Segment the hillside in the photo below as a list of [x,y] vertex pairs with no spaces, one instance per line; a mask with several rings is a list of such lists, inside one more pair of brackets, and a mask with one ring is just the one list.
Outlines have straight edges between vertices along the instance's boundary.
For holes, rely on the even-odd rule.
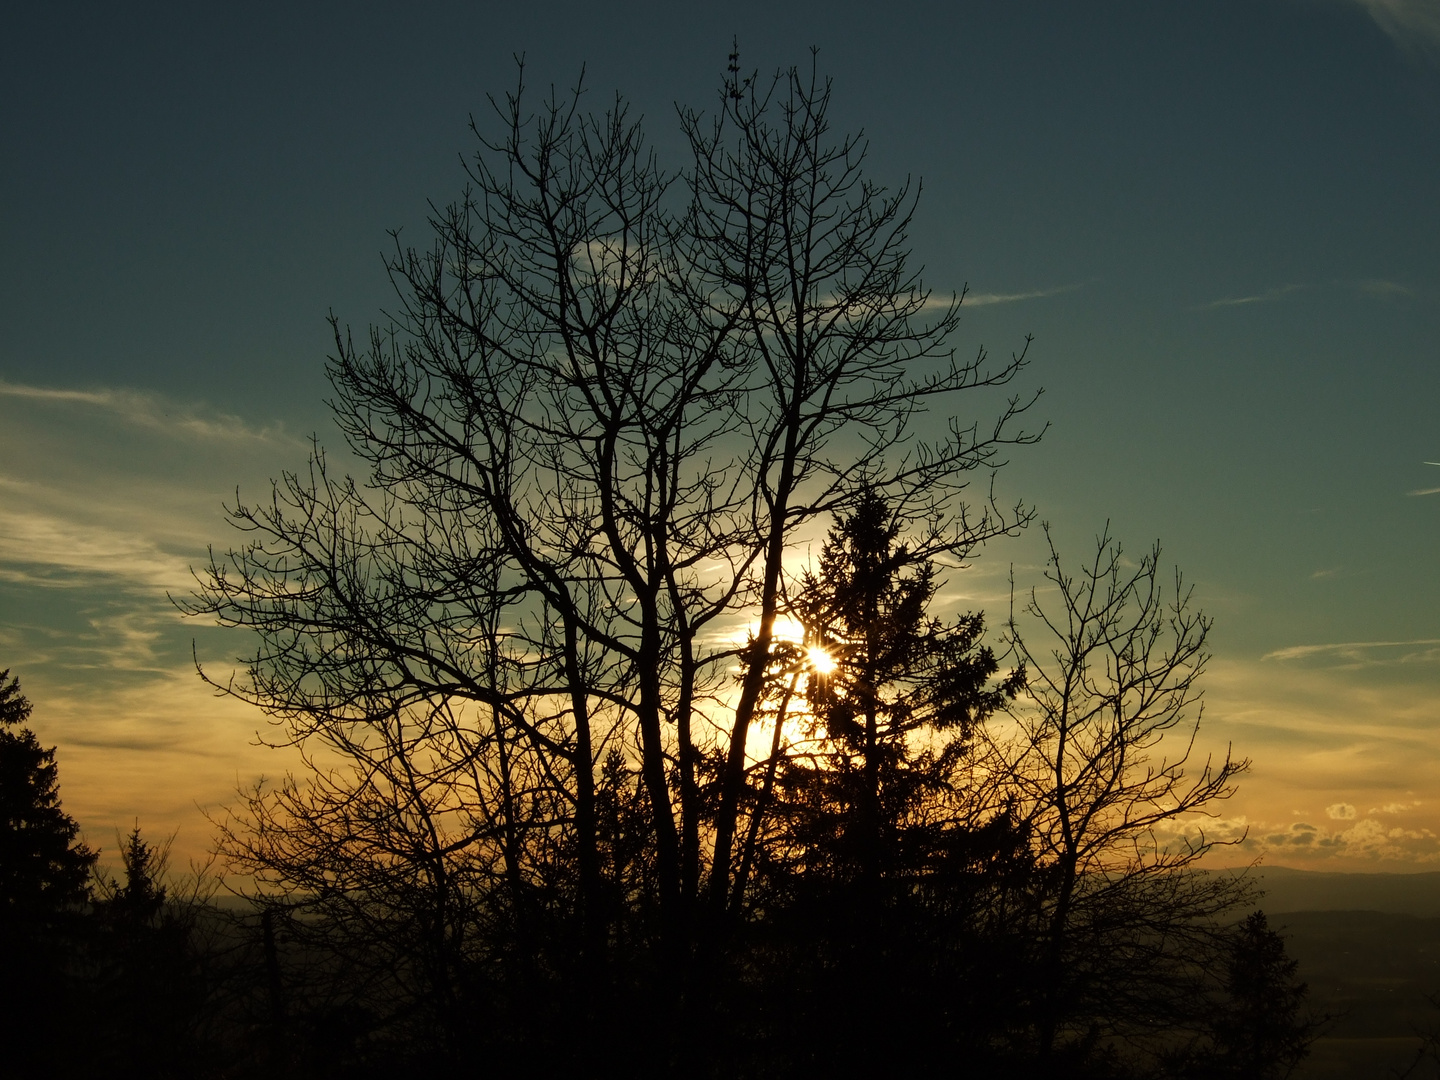
[[1294,1080],[1378,1080],[1397,1075],[1411,1062],[1420,1043],[1419,1032],[1440,1032],[1440,1009],[1429,999],[1440,992],[1440,873],[1392,874],[1326,873],[1267,866],[1257,873],[1266,892],[1260,905],[1286,937],[1289,951],[1299,962],[1301,976],[1309,984],[1312,1007],[1335,1017]]

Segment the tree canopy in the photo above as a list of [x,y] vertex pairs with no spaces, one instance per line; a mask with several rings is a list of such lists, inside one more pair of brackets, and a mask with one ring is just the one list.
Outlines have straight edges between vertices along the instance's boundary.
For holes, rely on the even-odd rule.
[[814,68],[744,76],[734,55],[711,110],[679,109],[689,160],[666,172],[622,100],[593,113],[581,88],[533,101],[523,82],[478,122],[465,192],[434,212],[426,246],[394,245],[392,315],[360,336],[333,317],[332,410],[362,476],[344,475],[317,445],[308,468],[280,477],[267,499],[230,508],[244,543],[213,558],[186,610],[251,632],[256,647],[218,687],[268,711],[277,741],[301,748],[304,770],[249,792],[218,824],[229,865],[255,881],[276,987],[281,940],[305,958],[319,998],[361,1017],[346,1052],[375,1062],[403,1045],[437,1066],[480,1054],[493,1063],[649,1075],[811,1075],[818,1068],[971,1065],[1082,1076],[1172,1061],[1176,1034],[1200,1032],[1205,1003],[1226,992],[1212,964],[1247,884],[1193,872],[1214,841],[1188,823],[1230,792],[1246,764],[1227,755],[1187,772],[1209,624],[1180,585],[1165,590],[1157,548],[1132,573],[1107,535],[1078,579],[1051,549],[1058,608],[1028,607],[1053,649],[1032,648],[1021,618],[987,641],[985,613],[932,614],[943,587],[986,544],[1028,525],[1032,510],[996,497],[995,472],[1044,429],[1025,425],[1039,390],[1014,391],[1029,341],[1002,360],[955,351],[963,295],[932,295],[910,257],[919,186],[884,187],[867,176],[865,139],[831,131],[831,86]]

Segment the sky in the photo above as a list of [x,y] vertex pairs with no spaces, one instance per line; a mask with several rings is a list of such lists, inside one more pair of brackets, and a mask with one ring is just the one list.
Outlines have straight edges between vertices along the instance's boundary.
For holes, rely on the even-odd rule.
[[[1006,354],[1034,335],[1022,386],[1043,389],[1044,440],[1011,456],[999,489],[1032,505],[1076,559],[1107,526],[1136,554],[1158,538],[1215,621],[1201,744],[1252,758],[1254,767],[1212,828],[1243,841],[1232,857],[1318,870],[1440,870],[1440,465],[1440,375],[1440,0],[1291,0],[951,3],[581,4],[11,5],[0,36],[0,662],[21,677],[41,740],[58,746],[62,799],[94,845],[113,848],[116,828],[175,834],[177,856],[203,857],[215,815],[239,786],[286,768],[284,755],[255,744],[266,717],[214,693],[195,676],[196,657],[219,679],[250,641],[175,612],[208,548],[235,542],[222,505],[266,493],[270,478],[304,466],[312,437],[338,444],[324,405],[329,312],[358,329],[385,318],[387,230],[423,245],[428,209],[460,194],[470,118],[514,85],[519,54],[531,87],[585,83],[598,107],[623,93],[666,163],[684,164],[675,102],[709,107],[735,40],[744,65],[766,71],[808,62],[812,46],[834,83],[833,122],[869,137],[869,174],[882,183],[923,182],[913,253],[936,291],[970,289],[956,348]],[[1021,589],[1041,581],[1042,543],[1037,531],[990,546],[949,582],[950,602],[1004,615],[1012,570]]]

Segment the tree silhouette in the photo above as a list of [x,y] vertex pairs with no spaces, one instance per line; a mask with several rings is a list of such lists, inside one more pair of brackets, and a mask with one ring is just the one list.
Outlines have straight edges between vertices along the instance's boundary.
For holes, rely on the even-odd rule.
[[1010,707],[1011,730],[987,732],[988,752],[977,756],[977,769],[991,777],[976,789],[1006,800],[1027,828],[1040,871],[1032,936],[1036,953],[1033,1007],[1038,1054],[1084,1053],[1112,1035],[1143,1043],[1146,1032],[1171,1031],[1202,1022],[1206,957],[1214,956],[1225,933],[1225,915],[1253,896],[1253,885],[1243,876],[1196,873],[1195,863],[1220,842],[1197,824],[1230,794],[1249,763],[1226,752],[1190,768],[1198,731],[1209,619],[1196,609],[1178,571],[1168,592],[1162,582],[1158,544],[1133,564],[1107,532],[1098,538],[1094,557],[1071,572],[1051,541],[1047,577],[1058,600],[1048,606],[1034,590],[1022,616],[1012,616],[1009,634],[1027,672],[1026,692]]
[[[480,124],[465,195],[433,214],[427,247],[394,247],[395,317],[358,337],[333,319],[332,411],[364,476],[340,476],[317,444],[307,469],[281,477],[266,500],[230,508],[245,542],[210,561],[186,610],[254,634],[242,671],[215,684],[272,715],[275,743],[299,748],[300,770],[247,792],[217,823],[229,867],[256,881],[274,1058],[349,1071],[487,1064],[553,1074],[582,1068],[634,1075],[811,1075],[828,1070],[1035,1069],[1040,1075],[1135,1071],[1202,1029],[1214,961],[1245,883],[1191,872],[1212,842],[1189,823],[1229,793],[1244,764],[1227,756],[1186,774],[1209,621],[1160,587],[1157,549],[1133,570],[1106,537],[1078,577],[1051,560],[1061,609],[1028,608],[1053,648],[1034,645],[1012,618],[1003,659],[983,641],[984,616],[932,617],[941,573],[1031,518],[967,487],[1037,435],[1020,427],[1034,394],[997,401],[989,423],[958,420],[971,392],[1010,384],[1025,362],[955,355],[961,296],[936,302],[909,260],[916,189],[887,190],[866,177],[863,137],[831,134],[831,86],[813,68],[745,77],[734,54],[712,112],[679,110],[690,162],[667,174],[622,102],[591,114],[580,88],[533,103],[522,83]],[[830,539],[808,573],[789,560],[828,525]],[[801,643],[780,632],[789,618],[805,627]]]
[[[436,1025],[435,1042],[470,1048],[471,995],[516,978],[575,983],[576,1040],[602,1038],[625,975],[616,942],[649,954],[656,987],[643,1006],[661,1040],[691,1029],[676,1017],[707,993],[705,947],[743,897],[738,841],[757,825],[747,782],[751,737],[784,603],[787,553],[809,528],[855,507],[862,484],[889,498],[898,524],[928,523],[917,559],[966,553],[1026,520],[1024,509],[965,505],[969,476],[999,466],[1004,447],[1033,440],[1018,424],[1033,395],[1000,403],[993,423],[959,422],[966,393],[1010,382],[1024,362],[954,355],[959,299],[935,303],[907,259],[913,192],[889,192],[864,177],[864,142],[829,132],[830,85],[795,69],[769,80],[727,78],[713,115],[682,111],[692,165],[672,183],[620,101],[602,115],[584,113],[580,90],[532,106],[522,87],[502,101],[469,169],[472,190],[433,217],[431,247],[395,250],[396,319],[358,341],[338,325],[330,372],[337,421],[369,474],[361,482],[336,476],[318,449],[307,472],[283,477],[268,503],[233,508],[247,545],[214,560],[190,609],[257,632],[244,675],[220,686],[267,709],[282,727],[277,739],[313,749],[313,768],[250,798],[229,823],[225,844],[235,865],[347,933],[405,956],[373,965],[376,982],[404,983]],[[642,858],[616,861],[603,848],[601,773],[613,749],[626,770],[626,806],[646,816]],[[734,645],[735,624],[754,626],[746,645]],[[927,429],[929,408],[953,418]]]
[[[1024,686],[1022,670],[997,678],[1001,664],[982,640],[983,617],[969,613],[944,624],[927,611],[941,584],[933,561],[915,555],[884,497],[864,489],[851,513],[837,517],[814,570],[803,573],[785,611],[805,629],[803,641],[773,655],[763,716],[773,727],[770,757],[752,768],[752,797],[770,813],[752,812],[738,884],[750,884],[744,907],[766,913],[765,941],[778,940],[786,968],[771,972],[767,992],[788,999],[777,1011],[795,1020],[793,1030],[769,1033],[776,1051],[815,1070],[938,1068],[958,1055],[974,1056],[989,1023],[979,997],[995,997],[1002,930],[985,922],[998,898],[1022,884],[1030,863],[1025,836],[1003,811],[984,821],[971,814],[965,762],[974,730]],[[803,1034],[827,1023],[838,1001],[863,1002],[864,1027],[842,1039],[816,1045]],[[910,1032],[902,1041],[892,1036],[899,1026]]]
[[43,748],[32,731],[21,726],[29,717],[33,708],[8,669],[0,673],[0,783],[0,814],[4,814],[0,835],[0,901],[6,926],[51,924],[67,916],[88,897],[89,873],[97,855],[77,840],[80,826],[60,807],[55,750]]
[[168,867],[170,841],[165,842],[158,848],[143,839],[138,823],[119,845],[124,882],[112,878],[102,879],[100,887],[100,905],[115,922],[131,927],[150,928],[163,912],[168,889],[160,880]]
[[39,1070],[65,1072],[71,1063],[76,1040],[67,1030],[77,1017],[70,971],[83,903],[88,899],[88,878],[97,854],[78,840],[79,826],[60,806],[55,750],[42,747],[33,732],[23,725],[33,709],[8,669],[0,673],[0,955],[5,956],[5,977],[0,979],[0,1020],[9,1030],[6,1053],[7,1064],[24,1072]]
[[1023,683],[1023,672],[1016,671],[995,686],[988,685],[1000,668],[991,648],[980,644],[984,616],[970,613],[946,627],[926,612],[939,586],[933,561],[915,558],[906,544],[896,542],[900,527],[883,498],[866,488],[853,511],[833,528],[815,570],[804,573],[793,611],[806,630],[810,648],[826,659],[827,672],[812,667],[807,680],[807,703],[828,750],[823,772],[834,781],[860,878],[873,881],[881,877],[899,855],[900,831],[918,804],[949,786],[956,758],[963,753],[974,727],[1015,695]]
[[156,847],[145,840],[137,824],[118,844],[123,880],[102,876],[96,878],[90,940],[90,1007],[97,1023],[91,1062],[110,1076],[135,1077],[199,1076],[211,1064],[203,1054],[201,1032],[211,992],[197,935],[198,906],[172,897],[164,881],[169,861],[169,840]]
[[840,517],[830,532],[816,570],[803,572],[786,611],[804,627],[804,641],[772,652],[766,717],[772,726],[771,755],[753,767],[755,801],[764,808],[780,793],[772,830],[761,836],[764,812],[753,812],[736,883],[738,903],[759,847],[773,875],[782,859],[823,873],[828,880],[856,882],[876,902],[882,880],[894,874],[902,878],[927,865],[944,832],[955,824],[965,793],[956,790],[957,768],[976,725],[1015,695],[1024,682],[1021,670],[994,682],[1000,666],[990,647],[980,644],[984,616],[967,614],[947,626],[927,614],[939,585],[933,561],[914,557],[883,497],[866,489],[851,514]]
[[1298,963],[1286,955],[1283,936],[1270,928],[1264,912],[1256,910],[1249,915],[1233,930],[1224,956],[1224,997],[1212,1017],[1211,1048],[1194,1074],[1199,1076],[1243,1080],[1276,1080],[1288,1076],[1304,1057],[1325,1020],[1304,1012],[1307,987],[1297,977]]

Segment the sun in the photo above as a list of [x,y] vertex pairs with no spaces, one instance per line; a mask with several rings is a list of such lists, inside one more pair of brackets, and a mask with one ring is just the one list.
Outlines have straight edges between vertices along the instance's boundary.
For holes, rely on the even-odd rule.
[[813,671],[822,676],[827,676],[833,673],[837,665],[835,658],[827,651],[818,647],[812,647],[808,649],[808,662]]

